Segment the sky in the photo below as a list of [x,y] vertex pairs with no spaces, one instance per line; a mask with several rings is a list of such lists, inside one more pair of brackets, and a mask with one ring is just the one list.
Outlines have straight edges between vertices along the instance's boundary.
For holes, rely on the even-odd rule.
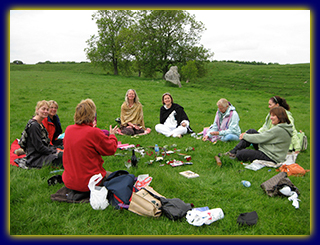
[[[201,44],[214,53],[212,60],[256,61],[257,62],[287,64],[310,63],[310,18],[310,10],[187,10],[195,15],[195,19],[202,22],[207,30],[202,33]],[[97,34],[97,26],[91,15],[97,10],[10,10],[10,61],[19,60],[26,64],[35,64],[39,62],[50,61],[54,62],[63,61],[73,61],[78,62],[87,61],[84,49],[87,47],[86,41],[93,35]]]

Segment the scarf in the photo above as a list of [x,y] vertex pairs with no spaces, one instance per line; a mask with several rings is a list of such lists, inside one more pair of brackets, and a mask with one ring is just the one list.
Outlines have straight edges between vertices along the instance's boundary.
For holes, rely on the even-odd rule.
[[121,126],[127,126],[129,122],[136,125],[141,126],[145,129],[145,126],[143,116],[142,104],[140,102],[136,103],[133,104],[132,107],[129,107],[126,102],[124,102],[121,107]]
[[160,112],[160,123],[163,124],[171,113],[175,110],[176,112],[175,118],[177,121],[177,127],[180,125],[183,120],[187,120],[189,121],[188,117],[185,112],[183,107],[178,104],[174,103],[172,103],[172,106],[168,109],[167,109],[163,106],[161,107]]

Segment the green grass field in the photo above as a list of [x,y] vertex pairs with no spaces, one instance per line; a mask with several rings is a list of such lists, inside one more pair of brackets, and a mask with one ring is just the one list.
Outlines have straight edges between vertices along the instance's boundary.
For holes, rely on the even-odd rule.
[[[216,110],[216,102],[223,97],[227,99],[235,106],[240,117],[240,127],[243,132],[251,127],[257,129],[261,127],[268,112],[268,99],[276,94],[285,98],[291,107],[297,130],[305,131],[309,144],[307,151],[301,152],[296,162],[306,169],[311,169],[311,151],[310,64],[282,65],[248,65],[220,62],[209,63],[209,72],[207,76],[187,84],[182,81],[182,89],[171,85],[160,79],[151,80],[144,78],[107,75],[85,63],[79,64],[10,65],[10,131],[8,144],[19,138],[27,122],[33,115],[37,101],[55,99],[59,104],[58,114],[64,131],[68,125],[72,124],[75,107],[83,99],[92,98],[97,107],[99,129],[108,129],[110,124],[116,125],[115,118],[120,117],[120,108],[127,90],[132,87],[137,91],[144,110],[145,125],[153,129],[149,135],[132,138],[128,136],[116,136],[121,143],[139,144],[144,147],[152,146],[156,143],[160,146],[176,144],[183,154],[189,145],[196,149],[190,153],[193,165],[174,168],[168,165],[159,167],[159,163],[147,164],[149,160],[154,159],[154,155],[141,158],[136,169],[129,168],[129,172],[135,175],[148,174],[154,178],[151,185],[155,190],[168,198],[179,198],[198,207],[221,208],[225,214],[224,218],[208,226],[196,227],[188,224],[185,219],[173,222],[163,216],[157,219],[143,217],[126,210],[115,210],[110,206],[102,211],[94,211],[89,204],[73,204],[54,202],[49,197],[63,185],[48,186],[47,181],[54,174],[50,174],[52,168],[24,170],[8,164],[8,174],[10,174],[9,195],[8,234],[13,235],[113,235],[123,239],[123,235],[178,236],[183,239],[187,236],[221,236],[226,237],[244,235],[254,236],[267,235],[273,236],[312,235],[311,177],[312,171],[303,177],[290,177],[291,181],[300,189],[300,208],[296,210],[285,197],[268,197],[259,185],[278,173],[274,169],[266,167],[258,171],[247,170],[237,161],[222,156],[223,167],[219,168],[213,157],[221,152],[225,152],[233,148],[237,142],[227,143],[219,142],[215,144],[198,140],[187,135],[180,139],[168,138],[155,132],[154,127],[159,121],[159,110],[161,106],[161,97],[164,92],[170,92],[175,102],[183,106],[190,120],[192,129],[197,132],[212,124]],[[125,163],[130,157],[130,152],[120,151],[128,155],[103,157],[105,170],[113,171],[126,168]],[[239,227],[236,221],[239,214],[256,210],[259,217],[257,225],[250,227]],[[191,170],[199,174],[200,178],[188,179],[178,174],[185,170]],[[242,187],[241,180],[249,180],[252,185],[248,188]],[[178,159],[178,155],[172,155],[164,160]]]

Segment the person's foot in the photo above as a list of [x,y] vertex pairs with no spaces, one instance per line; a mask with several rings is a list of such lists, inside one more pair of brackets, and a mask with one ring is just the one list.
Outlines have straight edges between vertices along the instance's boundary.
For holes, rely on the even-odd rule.
[[234,154],[228,151],[229,152],[224,153],[224,155],[229,156],[230,159],[235,159],[236,158],[236,154]]

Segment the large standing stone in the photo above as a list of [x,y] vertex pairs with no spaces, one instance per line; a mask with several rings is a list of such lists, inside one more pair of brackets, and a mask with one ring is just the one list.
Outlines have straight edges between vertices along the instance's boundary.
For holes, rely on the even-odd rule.
[[165,80],[173,83],[174,84],[180,85],[178,86],[181,87],[180,76],[180,74],[178,72],[178,67],[176,66],[172,66],[169,70],[165,75]]

